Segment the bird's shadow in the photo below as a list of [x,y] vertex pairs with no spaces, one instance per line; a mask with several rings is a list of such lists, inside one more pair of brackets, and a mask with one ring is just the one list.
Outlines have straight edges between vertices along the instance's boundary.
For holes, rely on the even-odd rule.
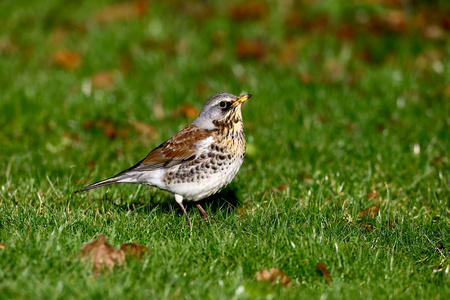
[[[183,205],[188,212],[193,209],[197,210],[195,204],[199,204],[209,213],[214,215],[220,212],[228,214],[237,209],[238,209],[240,201],[236,195],[235,191],[231,188],[226,188],[218,193],[202,200],[196,202],[190,201],[183,201]],[[140,211],[146,213],[153,211],[157,206],[164,213],[169,213],[176,209],[178,214],[183,215],[183,212],[173,197],[165,197],[164,201],[156,203],[147,201],[142,201],[141,197],[131,202],[125,203],[124,202],[118,203],[109,198],[103,199],[109,201],[117,210],[126,211]]]

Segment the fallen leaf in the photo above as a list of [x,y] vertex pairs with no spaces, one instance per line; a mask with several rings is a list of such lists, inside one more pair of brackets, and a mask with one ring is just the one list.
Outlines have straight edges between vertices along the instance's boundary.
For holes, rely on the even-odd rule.
[[371,199],[376,197],[377,195],[378,197],[378,193],[374,190],[373,190],[368,193],[368,197]]
[[288,27],[292,27],[296,29],[305,26],[304,18],[302,13],[301,12],[297,10],[294,10],[290,12],[286,18],[285,22]]
[[342,40],[352,40],[354,39],[356,34],[355,30],[355,26],[353,26],[349,24],[344,24],[339,28],[337,33],[338,37]]
[[282,191],[286,189],[289,189],[289,185],[287,184],[282,184],[276,187],[274,187],[270,190],[273,192]]
[[278,56],[279,60],[282,64],[289,65],[296,62],[298,60],[300,49],[302,45],[302,41],[299,39],[289,38],[284,44],[281,48]]
[[235,5],[229,9],[229,15],[232,19],[237,21],[250,20],[260,19],[267,15],[268,8],[265,2],[259,1],[253,1],[245,2]]
[[307,84],[311,83],[313,81],[313,77],[310,73],[306,72],[299,74],[299,76],[300,80],[304,83]]
[[370,208],[360,211],[358,215],[362,217],[370,216],[372,217],[376,214],[378,213],[380,208],[378,204],[375,204]]
[[389,219],[386,223],[387,227],[390,229],[392,229],[397,222],[396,219]]
[[111,270],[116,265],[121,265],[124,263],[125,255],[123,251],[116,248],[110,244],[106,243],[107,237],[102,234],[100,234],[97,239],[92,241],[85,244],[81,247],[81,256],[82,260],[88,261],[94,264],[94,268],[96,272],[98,272],[105,268]]
[[242,217],[243,219],[245,216],[245,211],[240,205],[238,208],[238,216]]
[[372,232],[374,230],[373,225],[372,225],[368,222],[364,222],[363,225],[363,229],[369,232]]
[[390,28],[396,31],[403,32],[407,30],[408,26],[405,11],[403,10],[399,10],[393,9],[395,10],[390,10],[385,13],[384,18],[384,20]]
[[153,106],[153,112],[155,115],[156,119],[160,120],[164,118],[165,115],[163,107],[161,101],[155,101],[154,105]]
[[133,18],[145,15],[148,9],[148,5],[149,1],[143,0],[139,0],[135,1],[131,1],[118,3],[103,7],[94,15],[93,19],[98,22],[103,23],[111,22],[121,20]]
[[188,118],[193,118],[197,117],[200,111],[192,105],[184,104],[180,106],[179,110],[181,114]]
[[55,64],[67,69],[74,69],[78,68],[81,63],[82,59],[81,55],[77,52],[72,50],[65,49],[61,49],[54,52],[52,57]]
[[134,256],[141,257],[144,253],[148,251],[149,248],[145,246],[143,246],[137,243],[126,243],[121,245],[120,249],[124,252],[126,256]]
[[141,121],[137,121],[133,123],[133,126],[137,133],[141,136],[150,138],[154,139],[158,137],[158,132],[155,127],[145,122]]
[[50,33],[49,38],[51,42],[51,44],[58,44],[62,42],[66,39],[68,34],[68,30],[66,26],[58,26],[54,28],[53,28],[51,32]]
[[237,54],[240,59],[246,59],[253,58],[262,59],[265,57],[266,53],[264,45],[260,42],[255,40],[243,39],[238,42],[237,47]]
[[275,268],[271,268],[270,270],[265,269],[261,271],[258,272],[254,275],[258,281],[267,281],[271,282],[275,284],[281,284],[286,288],[290,285],[291,281],[280,269]]
[[0,42],[0,54],[4,53],[11,54],[18,52],[19,48],[16,43],[9,39],[1,39]]
[[100,71],[92,76],[91,79],[92,82],[92,86],[96,87],[103,88],[110,86],[114,83],[115,79],[115,74],[111,71]]
[[206,20],[209,18],[213,17],[215,12],[212,7],[212,6],[207,3],[208,2],[186,1],[182,1],[183,5],[179,6],[180,10],[183,14],[189,15],[195,17],[196,22]]
[[324,277],[327,284],[328,285],[329,285],[331,281],[331,277],[329,272],[326,266],[323,264],[319,262],[318,264],[317,262],[316,270],[321,273]]
[[109,138],[114,138],[118,137],[122,139],[123,139],[127,138],[128,134],[128,128],[126,127],[119,127],[113,120],[109,119],[102,119],[100,118],[98,119],[86,121],[83,125],[83,129],[85,130],[89,130],[93,128],[96,129],[102,130],[105,135]]
[[444,40],[446,37],[446,30],[437,25],[428,25],[423,31],[424,36],[430,39],[439,39]]
[[5,244],[1,242],[0,243],[0,250],[6,249],[5,248]]

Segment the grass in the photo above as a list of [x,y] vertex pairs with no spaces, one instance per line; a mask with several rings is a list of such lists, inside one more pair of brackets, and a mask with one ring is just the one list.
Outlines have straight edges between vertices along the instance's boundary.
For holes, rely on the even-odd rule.
[[[408,9],[376,1],[351,4],[346,1],[320,1],[289,7],[287,3],[257,2],[251,10],[239,3],[204,6],[179,2],[150,3],[147,10],[136,12],[134,4],[118,8],[113,1],[85,1],[75,4],[53,0],[31,1],[25,7],[13,1],[0,2],[0,78],[0,187],[0,241],[6,246],[0,253],[0,298],[191,298],[238,299],[271,298],[446,299],[450,294],[449,264],[450,236],[449,146],[450,78],[448,32],[443,24],[450,9],[446,3],[412,4]],[[204,202],[208,212],[219,223],[209,225],[199,220],[190,228],[170,195],[151,187],[120,184],[74,195],[72,191],[128,168],[193,119],[185,110],[199,109],[211,94],[222,91],[254,94],[242,109],[249,150],[244,165],[226,192]],[[115,246],[132,241],[148,246],[152,252],[141,259],[129,259],[126,266],[98,274],[80,260],[80,247],[101,233]],[[288,288],[256,281],[255,272],[273,267],[281,269],[293,282]],[[329,286],[315,265],[320,262],[328,268],[331,278]],[[201,215],[191,204],[187,212],[196,220]],[[122,18],[119,13],[131,8],[131,14]],[[414,18],[422,13],[425,17],[421,24]],[[57,59],[63,49],[71,55]],[[440,11],[435,20],[426,17]]]

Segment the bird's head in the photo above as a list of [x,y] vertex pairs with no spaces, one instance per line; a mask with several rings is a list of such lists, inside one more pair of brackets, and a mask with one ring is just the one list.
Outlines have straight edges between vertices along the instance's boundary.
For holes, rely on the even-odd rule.
[[222,93],[217,93],[210,97],[203,107],[199,115],[193,124],[202,128],[210,130],[217,129],[221,124],[223,125],[235,123],[242,123],[241,105],[253,95],[249,94],[245,94],[241,96],[237,96],[224,92]]

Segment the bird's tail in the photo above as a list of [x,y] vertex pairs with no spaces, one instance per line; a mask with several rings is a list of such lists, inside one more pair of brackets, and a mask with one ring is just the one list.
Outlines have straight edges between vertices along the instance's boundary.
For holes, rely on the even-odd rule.
[[119,177],[115,176],[110,178],[109,178],[92,184],[82,188],[74,192],[75,193],[76,193],[92,189],[107,185],[114,183],[120,182],[123,180],[122,176]]

